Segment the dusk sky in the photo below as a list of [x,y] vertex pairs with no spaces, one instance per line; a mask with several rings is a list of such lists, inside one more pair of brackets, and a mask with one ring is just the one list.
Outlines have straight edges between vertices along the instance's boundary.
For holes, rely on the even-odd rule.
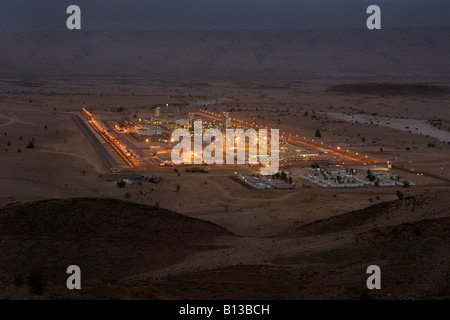
[[346,28],[365,28],[365,22],[368,16],[365,12],[368,6],[374,4],[380,6],[382,11],[382,27],[450,26],[450,1],[445,0],[282,0],[123,0],[10,0],[0,0],[0,30],[66,30],[66,8],[72,4],[80,5],[82,13],[82,30],[160,30],[257,29],[301,29]]

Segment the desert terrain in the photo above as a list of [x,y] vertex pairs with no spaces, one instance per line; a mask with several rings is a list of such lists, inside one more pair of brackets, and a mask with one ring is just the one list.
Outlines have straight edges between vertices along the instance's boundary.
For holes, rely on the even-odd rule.
[[[24,33],[4,33],[0,35],[8,45],[0,54],[3,67],[0,77],[0,249],[0,298],[5,299],[433,299],[449,299],[450,158],[449,63],[431,49],[449,52],[446,29],[393,30],[391,36],[377,36],[370,41],[354,30],[354,41],[337,44],[336,31],[266,32],[166,34],[146,33],[80,33],[75,43],[64,36],[37,32],[23,51],[17,52],[18,42],[31,36]],[[413,186],[341,188],[302,187],[310,167],[282,163],[282,169],[289,173],[295,188],[287,190],[252,190],[229,178],[234,173],[257,174],[256,167],[211,166],[207,173],[189,173],[176,167],[124,168],[123,174],[151,174],[154,180],[134,182],[119,189],[115,173],[74,118],[85,107],[104,119],[153,113],[154,105],[167,105],[161,113],[175,112],[175,103],[183,116],[203,108],[216,113],[229,112],[231,117],[252,121],[329,146],[363,154],[377,163],[358,166],[357,170],[385,170],[389,163],[392,173],[414,182]],[[70,291],[65,287],[67,265],[78,264],[82,271],[83,290]],[[374,263],[382,268],[382,290],[367,291],[365,269]],[[48,281],[42,294],[31,293],[25,283],[28,275],[39,269]],[[382,48],[368,56],[372,44]],[[410,53],[409,47],[420,47],[423,51]],[[335,56],[327,49],[337,47]],[[150,48],[140,42],[154,42]],[[375,62],[368,68],[365,59]],[[179,46],[186,48],[181,56]]]

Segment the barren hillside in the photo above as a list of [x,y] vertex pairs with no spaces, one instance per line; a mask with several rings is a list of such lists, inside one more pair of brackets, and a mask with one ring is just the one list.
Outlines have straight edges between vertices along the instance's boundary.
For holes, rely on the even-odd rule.
[[315,30],[232,31],[102,32],[98,31],[62,32],[0,32],[0,70],[3,75],[79,75],[104,76],[139,75],[147,77],[156,77],[190,75],[219,78],[239,73],[242,79],[242,71],[250,72],[254,76],[259,74],[284,75],[325,78],[332,76],[342,77],[354,75],[365,76],[410,76],[449,75],[450,64],[447,58],[450,53],[450,33],[448,28],[407,28],[401,29],[384,29],[373,33],[365,29]]
[[[450,297],[449,269],[450,259],[450,197],[448,191],[435,191],[428,194],[385,203],[300,227],[296,231],[269,238],[237,237],[214,224],[190,218],[162,209],[117,200],[77,198],[11,204],[0,208],[0,283],[2,299],[40,298],[162,299],[357,299],[370,297],[377,299],[422,299]],[[32,295],[25,284],[17,285],[17,278],[25,279],[29,272],[40,269],[49,280],[42,296]],[[65,267],[77,263],[82,269],[82,291],[70,291],[65,288]],[[372,264],[378,264],[382,270],[382,290],[365,292],[366,268]]]

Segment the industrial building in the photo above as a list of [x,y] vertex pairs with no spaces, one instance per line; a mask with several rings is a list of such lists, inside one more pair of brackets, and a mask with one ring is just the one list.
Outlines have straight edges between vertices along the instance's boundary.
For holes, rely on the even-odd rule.
[[282,190],[293,189],[294,185],[288,183],[280,179],[272,178],[266,176],[244,175],[240,174],[236,174],[229,177],[233,178],[232,179],[240,183],[250,189],[258,190],[271,189],[278,189]]
[[225,130],[229,128],[229,113],[227,112],[223,112],[223,118],[222,116],[223,122],[223,129]]
[[141,125],[142,129],[138,131],[138,135],[141,136],[158,136],[162,135],[163,131],[162,130],[159,126],[155,125],[149,125],[147,126],[142,126]]
[[343,169],[328,171],[323,168],[310,168],[309,170],[315,173],[301,176],[304,179],[321,187],[325,188],[329,187],[334,188],[355,188],[367,186],[391,187],[398,186],[403,186],[406,184],[412,186],[416,184],[412,181],[403,179],[387,170],[379,170],[367,173],[359,172],[353,169]]

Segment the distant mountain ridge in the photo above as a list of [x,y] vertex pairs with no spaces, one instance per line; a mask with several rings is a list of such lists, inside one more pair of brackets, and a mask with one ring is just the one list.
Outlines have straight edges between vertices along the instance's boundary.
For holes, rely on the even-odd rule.
[[0,75],[107,75],[163,76],[168,75],[203,75],[211,77],[221,77],[225,75],[247,74],[252,75],[262,74],[311,76],[319,78],[357,76],[450,76],[450,27],[436,28],[417,28],[370,30],[364,29],[309,30],[223,31],[110,31],[0,32]]

